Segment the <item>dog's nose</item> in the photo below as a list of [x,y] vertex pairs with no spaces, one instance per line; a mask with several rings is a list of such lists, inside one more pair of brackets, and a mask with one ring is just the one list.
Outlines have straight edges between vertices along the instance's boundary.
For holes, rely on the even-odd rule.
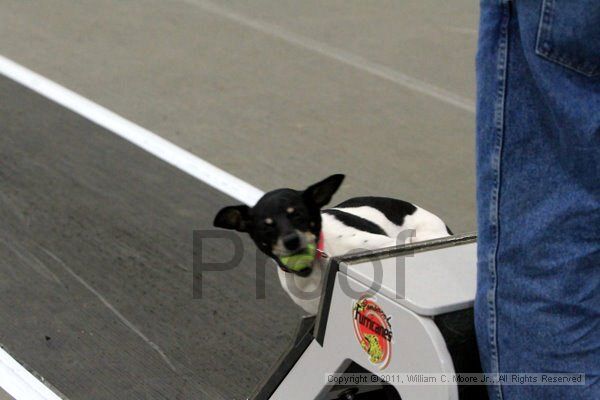
[[300,238],[296,233],[292,233],[287,235],[282,238],[284,246],[285,246],[287,250],[293,251],[298,249],[300,245]]

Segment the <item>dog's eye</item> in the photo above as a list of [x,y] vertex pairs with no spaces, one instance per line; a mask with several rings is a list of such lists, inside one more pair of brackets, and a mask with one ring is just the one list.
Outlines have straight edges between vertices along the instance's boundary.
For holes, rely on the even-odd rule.
[[300,212],[296,209],[293,207],[288,207],[286,210],[286,212],[289,218],[295,218],[299,216],[300,216]]
[[265,218],[264,222],[265,222],[266,225],[272,226],[274,223],[273,219],[271,218]]

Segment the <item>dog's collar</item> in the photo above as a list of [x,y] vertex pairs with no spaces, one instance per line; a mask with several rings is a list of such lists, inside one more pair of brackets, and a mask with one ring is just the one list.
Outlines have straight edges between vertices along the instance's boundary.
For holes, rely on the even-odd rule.
[[324,248],[324,236],[321,230],[319,237],[319,239],[317,243],[317,251],[316,258],[317,260],[321,258],[326,258],[329,256],[325,253]]

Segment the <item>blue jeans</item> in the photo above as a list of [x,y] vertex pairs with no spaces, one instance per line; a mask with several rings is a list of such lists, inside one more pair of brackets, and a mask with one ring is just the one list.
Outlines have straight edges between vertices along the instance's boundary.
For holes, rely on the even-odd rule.
[[586,373],[586,386],[489,386],[490,399],[595,399],[600,397],[600,0],[483,0],[481,4],[479,43],[477,58],[477,191],[478,217],[478,286],[475,307],[476,327],[484,372]]

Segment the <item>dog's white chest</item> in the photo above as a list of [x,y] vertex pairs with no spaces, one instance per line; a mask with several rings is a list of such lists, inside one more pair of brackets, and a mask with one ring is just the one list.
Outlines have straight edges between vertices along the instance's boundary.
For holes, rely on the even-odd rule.
[[308,314],[313,315],[318,312],[319,303],[322,290],[323,278],[323,271],[320,265],[316,265],[309,277],[301,277],[291,273],[285,272],[280,268],[277,269],[280,282],[283,288],[297,305],[304,309]]

